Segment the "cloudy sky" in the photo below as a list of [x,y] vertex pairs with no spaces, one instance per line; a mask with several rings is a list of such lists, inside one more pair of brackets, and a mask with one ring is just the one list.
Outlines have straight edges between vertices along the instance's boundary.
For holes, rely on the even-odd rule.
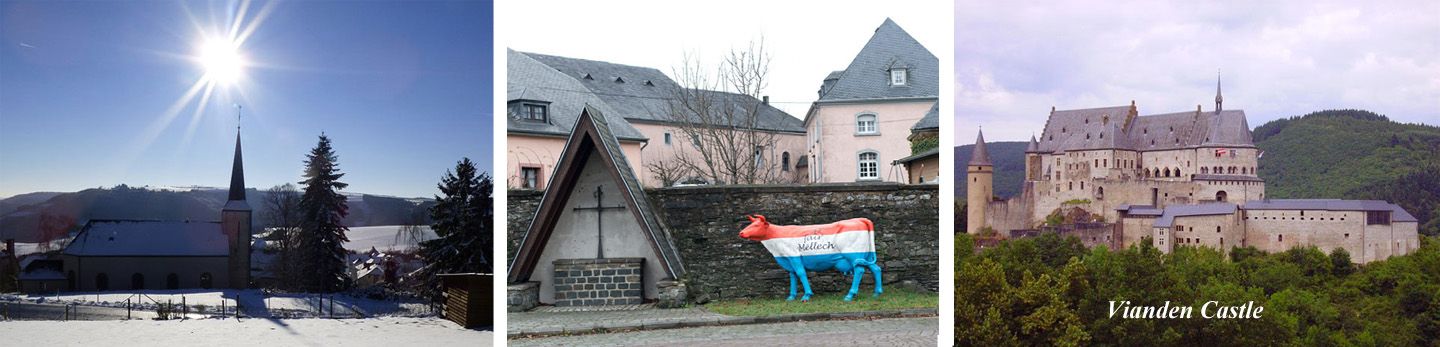
[[[245,182],[255,189],[300,181],[304,157],[322,132],[331,138],[351,192],[427,198],[436,194],[439,178],[465,156],[490,169],[492,60],[491,5],[483,2],[334,2],[198,1],[186,2],[0,2],[0,170],[0,197],[36,191],[68,191],[125,184],[132,186],[227,186],[235,138],[236,104],[243,104]],[[218,84],[208,92],[188,93],[210,72],[201,52],[207,37],[246,36],[236,53],[246,62],[236,82]]]
[[950,12],[950,3],[932,0],[872,2],[850,1],[807,2],[803,1],[757,1],[751,0],[699,3],[667,1],[583,1],[558,3],[554,1],[506,1],[497,3],[497,34],[506,46],[516,50],[655,68],[673,77],[687,51],[714,66],[732,47],[742,47],[763,36],[772,55],[770,82],[765,94],[771,96],[771,103],[798,118],[803,118],[823,79],[829,72],[844,69],[888,16],[939,57],[950,49],[951,19],[939,14]]
[[1011,1],[961,1],[956,4],[955,50],[956,145],[970,144],[978,127],[984,127],[987,141],[1020,141],[1041,130],[1051,107],[1074,109],[1124,105],[1134,99],[1142,115],[1193,110],[1197,104],[1213,110],[1217,69],[1223,74],[1224,109],[1245,109],[1251,126],[1323,109],[1354,108],[1371,110],[1401,122],[1440,124],[1440,2],[1424,0],[1399,2],[1359,1],[1224,2],[1184,1],[1150,1],[1116,2],[1101,6],[1089,1],[1019,3]]

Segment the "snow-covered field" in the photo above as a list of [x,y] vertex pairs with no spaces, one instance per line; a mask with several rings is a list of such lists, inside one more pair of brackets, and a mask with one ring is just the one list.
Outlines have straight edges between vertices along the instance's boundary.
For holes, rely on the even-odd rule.
[[493,344],[494,332],[463,329],[458,324],[438,318],[383,317],[367,319],[203,319],[160,321],[133,320],[125,321],[24,321],[0,322],[0,334],[7,346],[65,346],[132,345],[157,346],[347,346],[489,346]]
[[245,314],[252,316],[308,317],[323,316],[360,317],[387,316],[424,316],[432,314],[431,310],[423,301],[415,300],[398,301],[378,300],[341,294],[327,295],[294,293],[274,293],[268,295],[259,290],[225,290],[182,289],[178,290],[109,291],[103,292],[69,292],[47,295],[22,295],[0,294],[0,302],[63,303],[96,306],[125,307],[127,298],[134,308],[145,310],[154,310],[157,303],[184,303],[191,307],[189,313],[197,313],[203,304],[204,312],[218,312],[222,306],[233,310],[238,296]]
[[[408,242],[408,240],[401,240],[397,243],[396,233],[402,227],[397,225],[384,226],[351,227],[346,234],[351,241],[345,244],[345,248],[358,252],[368,251],[373,247],[383,252],[388,252],[392,250],[402,250],[418,246],[418,243]],[[422,241],[436,238],[436,234],[425,225]]]

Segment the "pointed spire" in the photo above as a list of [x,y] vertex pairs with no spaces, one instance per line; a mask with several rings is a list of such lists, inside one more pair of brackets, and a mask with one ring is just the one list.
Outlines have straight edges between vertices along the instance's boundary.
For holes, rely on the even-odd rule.
[[1222,105],[1223,99],[1221,93],[1221,82],[1220,73],[1217,69],[1217,91],[1215,99],[1216,105],[1215,110],[1217,113],[1222,111]]
[[987,166],[992,165],[983,136],[983,129],[978,132],[976,143],[973,149],[971,158],[968,165],[983,165]]
[[233,201],[242,201],[246,200],[245,186],[244,182],[240,133],[240,128],[238,124],[239,114],[239,107],[237,104],[237,132],[231,179],[229,190],[229,195],[228,200]]
[[1034,152],[1038,152],[1039,150],[1038,146],[1038,142],[1035,136],[1032,133],[1032,136],[1028,145],[1027,144],[1026,152],[1029,153]]

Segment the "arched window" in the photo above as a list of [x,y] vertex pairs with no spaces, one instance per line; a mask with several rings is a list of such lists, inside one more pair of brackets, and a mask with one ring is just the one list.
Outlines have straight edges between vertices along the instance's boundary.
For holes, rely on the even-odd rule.
[[97,291],[105,291],[109,289],[109,284],[108,275],[104,273],[100,273],[96,275],[95,282],[95,287]]
[[1097,186],[1097,190],[1096,195],[1097,200],[1103,200],[1104,198],[1104,191],[1103,187]]
[[200,284],[201,288],[207,289],[211,289],[213,286],[213,277],[210,273],[206,272],[201,274],[200,279]]
[[782,171],[786,172],[790,171],[790,155],[787,150],[786,152],[782,152]]
[[1183,177],[1182,173],[1181,175],[1181,170],[1177,167],[1178,168],[1174,168],[1173,175],[1174,173],[1174,177]]
[[877,115],[873,114],[861,114],[856,116],[856,135],[871,135],[878,134]]
[[166,279],[166,289],[179,289],[179,280],[178,275],[174,273],[170,273]]
[[1163,177],[1171,177],[1171,172],[1169,168],[1165,168]]
[[1201,173],[1204,174],[1208,174],[1209,172],[1208,168],[1204,167],[1201,168]]
[[1216,201],[1223,202],[1227,201],[1227,193],[1224,191],[1220,191],[1216,193]]
[[879,163],[878,153],[874,151],[863,151],[858,154],[857,161],[858,180],[879,180],[878,162]]

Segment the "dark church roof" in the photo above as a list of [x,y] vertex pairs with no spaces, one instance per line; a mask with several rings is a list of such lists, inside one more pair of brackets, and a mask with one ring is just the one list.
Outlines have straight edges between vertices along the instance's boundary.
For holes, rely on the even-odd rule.
[[1161,216],[1157,218],[1153,225],[1155,227],[1173,227],[1174,222],[1174,218],[1179,217],[1212,215],[1217,215],[1234,214],[1237,209],[1236,204],[1221,202],[1193,205],[1173,205],[1165,207]]
[[229,255],[228,237],[223,231],[219,222],[182,221],[127,220],[90,220],[64,250],[65,255],[107,257],[135,256],[214,257],[225,257]]
[[[829,74],[821,87],[819,102],[857,100],[919,98],[936,98],[939,94],[939,83],[938,58],[888,17],[875,31],[873,35],[844,71]],[[889,71],[895,68],[908,68],[906,86],[890,86]],[[832,84],[831,77],[836,77]]]
[[228,200],[233,201],[245,201],[246,197],[243,170],[240,134],[237,129],[236,143],[231,176],[231,180],[228,193]]
[[510,268],[509,283],[516,283],[528,280],[550,238],[557,220],[563,212],[584,167],[589,163],[604,164],[622,191],[627,209],[636,218],[656,253],[661,257],[660,262],[672,279],[677,279],[685,273],[678,250],[656,216],[639,180],[612,132],[607,118],[596,108],[587,106],[578,118],[554,171],[540,204],[531,221]]
[[[600,61],[512,51],[512,56],[521,55],[541,64],[562,75],[570,78],[571,82],[539,81],[517,81],[515,77],[507,78],[507,84],[522,83],[541,88],[551,88],[566,91],[577,89],[588,91],[604,103],[590,103],[613,118],[621,118],[632,121],[665,123],[675,121],[670,115],[671,101],[682,87],[659,70],[652,68],[619,64]],[[752,96],[718,91],[697,91],[707,94],[718,104],[747,109],[754,107],[758,112],[755,128],[759,129],[790,132],[805,132],[800,120]],[[618,136],[624,137],[622,126],[616,124]],[[736,120],[733,125],[746,125],[740,120]]]
[[1038,153],[1050,153],[1083,150],[1121,149],[1139,151],[1149,151],[1204,147],[1254,147],[1245,113],[1241,110],[1207,111],[1195,111],[1139,116],[1134,105],[1125,106],[1052,111],[1038,143]]

